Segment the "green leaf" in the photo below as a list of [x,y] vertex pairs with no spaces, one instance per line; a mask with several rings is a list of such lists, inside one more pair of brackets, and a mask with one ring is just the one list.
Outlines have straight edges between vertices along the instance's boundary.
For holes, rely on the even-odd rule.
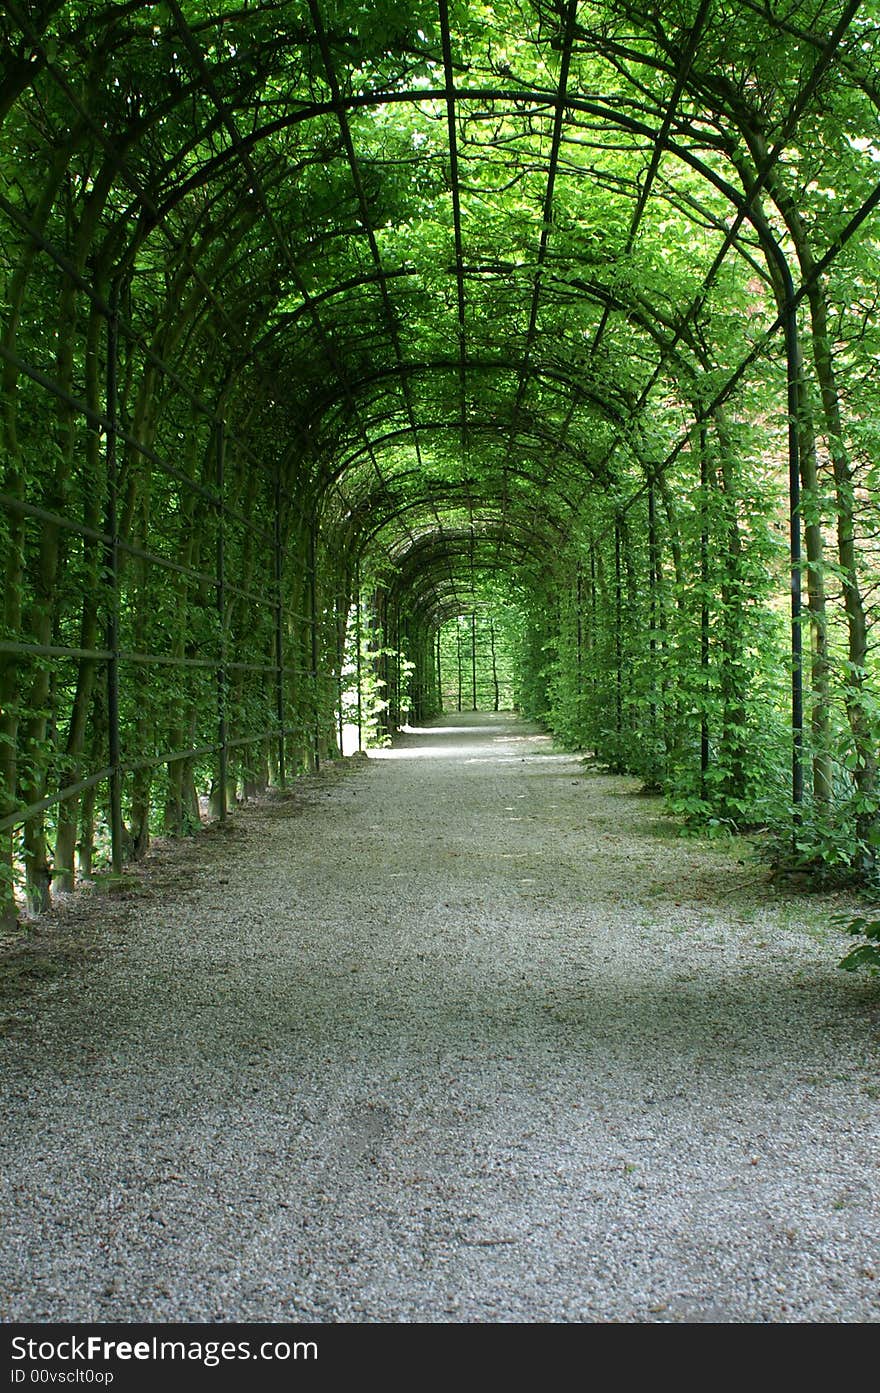
[[870,945],[860,945],[853,949],[839,962],[838,967],[843,970],[851,972],[863,967],[867,968],[872,972],[880,970],[880,948]]

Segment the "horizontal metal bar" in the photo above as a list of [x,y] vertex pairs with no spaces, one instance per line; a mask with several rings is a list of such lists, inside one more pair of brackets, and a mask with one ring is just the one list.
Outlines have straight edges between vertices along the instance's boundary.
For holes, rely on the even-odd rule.
[[[106,545],[111,543],[110,535],[89,527],[63,515],[57,514],[4,493],[0,492],[0,505],[7,507],[9,511],[16,512],[76,533],[84,538]],[[212,586],[217,584],[216,576],[175,562],[159,553],[139,547],[132,543],[120,539],[117,544],[119,549],[128,555],[154,564],[176,573]],[[267,601],[265,596],[260,596],[227,580],[225,588],[254,603],[273,609],[277,608],[277,601]]]
[[[237,737],[227,741],[227,748],[235,748],[258,743],[269,740],[277,739],[281,732],[279,726],[275,726],[270,729],[255,735]],[[285,730],[284,734],[291,733],[291,731]],[[304,729],[302,728],[291,728],[294,729]]]
[[222,666],[224,670],[245,670],[287,674],[292,675],[313,675],[311,670],[292,667],[279,668],[277,664],[245,661],[223,661],[220,656],[209,659],[202,659],[120,651],[119,660],[123,662],[128,661],[143,665],[155,664],[160,665],[216,669]]
[[[190,758],[200,758],[207,755],[218,753],[221,747],[217,744],[189,748],[121,764],[122,774],[133,772],[149,767],[156,767],[162,764],[169,764]],[[226,742],[226,748],[278,737],[282,733],[286,735],[304,730],[305,726],[286,726],[283,731],[277,726],[273,727],[258,734],[235,738]]]
[[120,767],[122,774],[137,772],[144,769],[165,764],[171,764],[189,758],[197,758],[218,752],[220,745],[208,745],[190,748],[150,757],[145,757],[135,761],[122,763]]
[[283,672],[277,664],[241,661],[224,662],[224,668],[228,670],[251,671],[256,671],[276,673]]
[[32,657],[64,657],[84,659],[107,660],[113,656],[109,650],[93,650],[55,645],[43,645],[22,643],[3,639],[0,643],[0,652]]
[[[111,314],[111,307],[101,294],[79,273],[75,267],[39,230],[16,206],[0,194],[0,207],[64,273],[107,320]],[[146,359],[182,390],[182,394],[214,425],[222,420],[215,409],[201,399],[193,389],[146,341],[123,316],[116,314],[118,327],[128,340],[141,351]],[[238,436],[227,429],[227,439],[248,458],[254,461],[264,472],[269,472],[265,462]]]
[[[16,512],[76,533],[91,540],[108,546],[111,540],[108,534],[99,531],[64,515],[55,513],[0,491],[0,503],[12,512]],[[153,562],[175,571],[214,584],[216,578],[174,562],[158,553],[145,550],[133,544],[120,539],[117,546],[129,555]],[[224,512],[226,518],[236,517],[259,539],[268,540],[270,535],[266,530],[255,526],[242,516],[225,507]],[[258,597],[245,590],[227,583],[228,588],[235,588],[243,597],[265,603],[265,597]]]
[[73,531],[85,538],[107,545],[111,542],[109,535],[92,528],[71,518],[51,512],[38,506],[17,498],[4,492],[0,492],[0,504],[9,511],[34,518],[57,526],[63,529]]
[[[217,574],[211,574],[174,562],[160,554],[142,549],[120,540],[118,544],[119,548],[129,554],[199,581],[212,587],[216,587],[218,583]],[[239,586],[224,577],[224,590],[231,591],[254,604],[273,610],[277,608],[276,602]]]
[[[61,802],[66,801],[111,777],[113,770],[107,766],[96,773],[41,800],[0,819],[0,833],[22,825]],[[214,744],[186,749],[123,763],[119,771],[124,775],[190,758],[196,759],[219,752],[219,745]],[[258,734],[239,737],[227,742],[227,748],[244,746],[279,737],[304,733],[307,729],[305,724],[286,725],[282,728],[275,726]]]
[[[55,513],[0,491],[0,506],[6,507],[9,511],[25,515],[75,533],[86,539],[105,545],[112,543],[110,536],[64,515]],[[127,555],[156,565],[213,587],[217,585],[216,575],[190,568],[152,551],[120,539],[117,547]],[[271,600],[225,579],[224,584],[227,590],[255,604],[274,610],[280,607],[287,616],[308,624],[312,621],[309,616],[287,609],[282,601]],[[288,560],[300,559],[286,548],[283,553]]]
[[274,529],[268,529],[260,526],[227,504],[223,504],[224,521],[231,519],[237,522],[259,540],[263,541],[274,548]]
[[44,811],[62,801],[67,800],[110,777],[112,770],[106,767],[98,773],[65,788],[59,792],[12,814],[0,819],[0,833],[19,825],[23,825]]
[[267,610],[276,611],[280,606],[277,601],[269,598],[265,595],[258,595],[243,588],[224,578],[224,589],[252,602]]
[[[26,362],[0,342],[0,357],[56,398],[85,418],[88,422],[106,432],[109,424],[105,415],[94,410],[85,403],[66,391],[43,371]],[[207,501],[214,507],[220,506],[216,495],[163,459],[152,449],[117,427],[116,438],[153,463],[165,474]]]
[[154,665],[214,669],[221,665],[221,658],[207,659],[177,657],[170,655],[156,655],[126,651],[120,651],[118,657],[120,662],[129,662],[142,665]]
[[[220,657],[203,659],[133,652],[123,650],[118,653],[119,661],[140,664],[215,669],[221,666],[226,670],[255,671],[295,676],[305,676],[313,680],[333,682],[337,679],[333,673],[320,672],[316,675],[313,670],[287,665],[280,667],[276,664],[242,660],[222,663]],[[109,650],[93,650],[57,645],[35,645],[3,639],[0,643],[0,651],[27,657],[61,657],[101,661],[107,661],[115,655]]]
[[[92,284],[83,277],[69,259],[63,255],[14,204],[0,194],[0,207],[27,235],[38,249],[46,254],[98,311],[108,320],[112,311],[108,302]],[[139,333],[125,320],[124,316],[117,315],[119,329],[129,341],[141,350],[148,361],[182,389],[189,401],[213,423],[219,419],[214,409],[203,402],[187,383],[150,347]]]
[[212,585],[216,584],[216,579],[213,575],[185,566],[166,557],[161,554],[144,549],[120,539],[117,544],[119,550],[131,556],[151,563],[191,579]]

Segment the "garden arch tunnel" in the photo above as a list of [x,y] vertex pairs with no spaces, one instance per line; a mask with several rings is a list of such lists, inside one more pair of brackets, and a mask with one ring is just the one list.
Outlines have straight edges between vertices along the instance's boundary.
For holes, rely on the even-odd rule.
[[0,645],[0,814],[4,917],[16,914],[15,882],[24,875],[35,908],[106,854],[115,870],[147,847],[152,826],[180,832],[197,817],[200,792],[223,817],[230,800],[333,754],[353,672],[362,721],[365,683],[390,724],[437,711],[436,642],[445,622],[478,611],[496,614],[510,641],[518,705],[570,742],[664,790],[695,817],[789,825],[793,799],[805,855],[874,858],[877,841],[877,680],[871,637],[877,574],[877,113],[876,4],[549,1],[349,5],[321,0],[40,6],[9,0],[1,20],[8,53],[0,91],[4,139],[3,507],[4,625]]

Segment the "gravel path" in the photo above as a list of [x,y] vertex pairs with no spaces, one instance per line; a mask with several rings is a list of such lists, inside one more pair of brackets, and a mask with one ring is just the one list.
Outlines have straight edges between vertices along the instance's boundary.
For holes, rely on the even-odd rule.
[[[686,841],[630,780],[595,775],[512,717],[464,715],[400,740],[394,749],[236,814],[231,832],[176,846],[149,861],[130,900],[96,904],[106,921],[107,949],[26,994],[0,1043],[3,1074],[1,1312],[3,1320],[632,1321],[877,1321],[880,1317],[880,1087],[877,990],[835,970],[839,947],[816,928],[828,908],[779,895],[728,849]],[[83,897],[59,918],[84,914]]]

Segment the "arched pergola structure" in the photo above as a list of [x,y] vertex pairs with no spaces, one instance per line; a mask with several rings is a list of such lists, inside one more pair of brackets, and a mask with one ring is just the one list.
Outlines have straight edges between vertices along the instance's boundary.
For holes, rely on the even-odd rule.
[[185,828],[204,782],[221,817],[232,797],[332,752],[352,636],[398,666],[390,724],[402,718],[400,657],[412,666],[411,708],[429,716],[438,703],[432,656],[439,627],[478,604],[488,576],[511,588],[523,626],[524,702],[565,736],[723,820],[756,821],[769,760],[753,737],[788,722],[791,778],[772,772],[775,817],[795,813],[814,854],[836,834],[870,858],[878,827],[876,678],[871,651],[877,532],[874,449],[878,179],[876,5],[805,0],[790,6],[686,0],[673,4],[544,0],[351,7],[316,1],[10,4],[1,20],[8,51],[1,85],[6,312],[2,333],[5,611],[0,650],[0,808],[7,914],[21,867],[37,908],[108,844],[114,869],[146,848],[152,825]]

